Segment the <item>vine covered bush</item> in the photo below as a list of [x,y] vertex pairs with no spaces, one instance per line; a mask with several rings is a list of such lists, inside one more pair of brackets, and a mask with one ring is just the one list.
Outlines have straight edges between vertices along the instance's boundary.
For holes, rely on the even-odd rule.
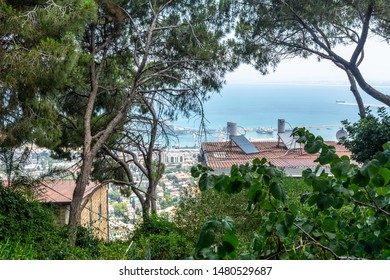
[[2,187],[0,182],[0,259],[7,260],[37,260],[88,259],[97,259],[126,258],[125,253],[128,244],[106,244],[96,238],[92,235],[91,231],[84,228],[79,228],[76,242],[76,246],[70,246],[68,236],[68,229],[65,227],[59,227],[54,222],[55,211],[52,207],[27,198],[25,193]]

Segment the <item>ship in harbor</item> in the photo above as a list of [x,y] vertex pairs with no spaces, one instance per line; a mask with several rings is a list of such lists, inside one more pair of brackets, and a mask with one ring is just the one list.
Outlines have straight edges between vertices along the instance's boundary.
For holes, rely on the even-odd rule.
[[272,128],[263,127],[259,127],[256,131],[257,133],[262,134],[273,134],[275,130]]

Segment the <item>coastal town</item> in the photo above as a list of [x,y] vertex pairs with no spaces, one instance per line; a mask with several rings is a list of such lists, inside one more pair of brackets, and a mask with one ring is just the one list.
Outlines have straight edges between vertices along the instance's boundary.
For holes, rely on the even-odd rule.
[[[165,166],[165,171],[159,182],[156,192],[158,214],[170,216],[175,205],[179,201],[182,190],[194,184],[194,178],[191,177],[190,171],[191,167],[197,163],[199,152],[199,148],[174,148],[163,151],[162,156],[162,162]],[[18,176],[29,179],[32,181],[42,179],[56,180],[61,179],[75,180],[79,163],[77,155],[71,160],[64,160],[54,159],[51,155],[49,150],[33,146],[26,146],[14,151],[12,157],[14,162],[20,162]],[[109,239],[125,238],[128,233],[132,230],[141,219],[141,205],[136,195],[112,183],[108,183],[108,203]],[[139,189],[147,189],[147,182],[135,167],[131,167],[134,175],[134,179]],[[9,180],[7,173],[6,155],[3,155],[0,165],[0,180],[5,181]]]

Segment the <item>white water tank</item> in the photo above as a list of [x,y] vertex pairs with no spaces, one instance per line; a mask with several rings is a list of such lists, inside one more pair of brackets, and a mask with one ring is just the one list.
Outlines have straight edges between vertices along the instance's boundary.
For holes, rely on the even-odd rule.
[[231,136],[235,136],[239,135],[237,133],[237,123],[231,122],[227,122],[227,133],[229,137],[229,140]]
[[278,133],[284,133],[285,131],[285,120],[283,119],[278,119]]

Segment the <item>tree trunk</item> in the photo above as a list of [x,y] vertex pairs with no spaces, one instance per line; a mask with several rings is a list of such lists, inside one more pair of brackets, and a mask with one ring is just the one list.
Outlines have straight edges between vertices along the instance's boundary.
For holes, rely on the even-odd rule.
[[75,245],[77,233],[77,226],[79,225],[81,216],[82,208],[82,203],[86,187],[88,185],[90,174],[91,174],[94,155],[88,153],[83,159],[83,163],[81,167],[80,173],[76,181],[76,185],[70,207],[69,228],[69,239],[71,245]]
[[365,108],[360,94],[357,88],[357,85],[355,80],[352,74],[349,70],[345,70],[347,74],[348,78],[350,82],[351,87],[350,88],[351,92],[354,94],[359,110],[359,115],[361,118],[365,118],[366,116]]
[[390,106],[390,95],[383,94],[383,93],[375,89],[366,82],[358,68],[359,67],[354,66],[350,66],[348,69],[350,70],[362,90],[363,90],[368,94],[377,100],[380,101],[388,106]]
[[151,214],[155,214],[157,213],[157,209],[156,192],[156,188],[157,182],[153,182],[155,181],[153,179],[152,182],[150,184],[150,198],[151,210]]

